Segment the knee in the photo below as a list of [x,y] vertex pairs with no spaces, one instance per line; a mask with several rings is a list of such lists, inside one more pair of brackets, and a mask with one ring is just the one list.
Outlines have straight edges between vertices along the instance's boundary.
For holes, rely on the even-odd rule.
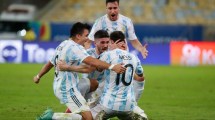
[[82,117],[82,120],[93,120],[93,118],[91,112],[83,112],[81,113]]
[[90,92],[95,91],[98,87],[99,84],[97,80],[95,79],[91,79],[90,82]]

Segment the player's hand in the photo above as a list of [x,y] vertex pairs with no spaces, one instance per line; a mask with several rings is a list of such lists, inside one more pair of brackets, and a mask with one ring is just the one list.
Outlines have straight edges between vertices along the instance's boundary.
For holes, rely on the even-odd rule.
[[110,44],[109,49],[112,49],[110,50],[115,49],[118,47],[116,43],[120,40],[118,40],[114,43],[110,43],[111,45]]
[[144,45],[141,50],[141,53],[144,59],[146,59],[147,55],[148,57],[148,52],[147,48],[148,44],[144,44]]
[[119,42],[120,40],[120,39],[115,42],[116,43],[110,44],[112,45],[108,47],[111,49],[113,49],[118,48],[123,50],[127,50],[127,44],[123,41]]
[[120,40],[118,40],[114,43],[117,43],[117,47],[120,49],[128,51],[127,50],[127,45],[124,41],[118,42]]
[[36,77],[35,75],[33,79],[34,83],[38,84],[40,80],[40,78],[38,78],[37,74]]
[[112,70],[116,72],[116,73],[120,73],[120,74],[125,72],[126,68],[122,65],[124,64],[118,64],[114,66]]
[[57,70],[62,71],[67,71],[69,66],[67,65],[65,61],[61,60],[60,59],[57,63],[57,67],[56,65]]

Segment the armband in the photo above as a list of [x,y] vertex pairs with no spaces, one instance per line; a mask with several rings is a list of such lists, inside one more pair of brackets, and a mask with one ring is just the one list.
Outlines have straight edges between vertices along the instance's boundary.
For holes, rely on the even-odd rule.
[[113,64],[111,64],[108,69],[111,70],[112,70],[115,65]]
[[37,75],[36,78],[39,79],[40,79],[39,75]]

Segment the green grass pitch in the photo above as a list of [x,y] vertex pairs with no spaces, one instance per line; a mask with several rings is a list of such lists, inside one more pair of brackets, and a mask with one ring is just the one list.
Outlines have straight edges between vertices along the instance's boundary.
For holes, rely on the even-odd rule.
[[[188,67],[172,66],[144,66],[146,78],[145,90],[139,102],[139,106],[144,109],[148,116],[150,120],[215,120],[215,66]],[[0,64],[0,120],[32,120],[36,118],[36,116],[41,114],[47,107],[51,107],[54,111],[59,112],[63,112],[66,107],[59,103],[58,99],[54,96],[52,87],[53,77],[53,70],[51,71],[42,78],[40,84],[34,84],[32,79],[37,73],[43,65],[41,64]]]

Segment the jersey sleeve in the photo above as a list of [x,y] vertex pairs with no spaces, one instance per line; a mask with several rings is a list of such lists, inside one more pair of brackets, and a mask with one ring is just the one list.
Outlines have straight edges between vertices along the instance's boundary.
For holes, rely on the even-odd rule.
[[58,51],[59,50],[57,50],[59,46],[60,48],[60,46],[62,43],[55,49],[55,52],[53,56],[51,57],[50,61],[55,67],[56,65],[57,55]]
[[50,61],[54,66],[55,64],[55,55],[56,57],[55,53],[50,60]]
[[134,26],[131,20],[130,19],[127,25],[128,27],[128,32],[127,30],[128,34],[128,40],[133,40],[137,39],[137,37],[135,33]]
[[135,72],[138,76],[139,75],[143,74],[144,70],[143,72],[143,68],[140,61],[138,57],[136,57],[137,65],[136,70],[135,68]]
[[66,61],[70,61],[77,60],[81,63],[83,62],[83,60],[89,56],[90,56],[84,48],[85,47],[83,47],[79,45],[80,46],[72,46],[68,49],[67,49],[66,54],[65,58],[66,56]]

